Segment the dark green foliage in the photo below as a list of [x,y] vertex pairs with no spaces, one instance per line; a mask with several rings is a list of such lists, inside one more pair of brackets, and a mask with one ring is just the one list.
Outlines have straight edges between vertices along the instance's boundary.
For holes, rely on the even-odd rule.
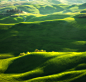
[[57,5],[51,5],[54,7],[49,6],[43,7],[38,8],[41,15],[42,14],[48,14],[61,11],[65,10]]
[[71,10],[64,10],[63,13],[72,12]]
[[[13,61],[15,63],[10,64],[9,67],[5,72],[6,73],[23,73],[29,71],[30,71],[37,68],[37,67],[41,66],[41,64],[47,61],[52,58],[54,57],[50,57],[48,58],[44,57],[41,55],[36,55],[32,54],[34,55],[30,54],[32,55],[27,55],[23,57],[21,57]],[[35,59],[35,63],[33,62]],[[25,63],[28,63],[28,67],[27,64]],[[20,63],[21,63],[21,64],[20,65]],[[26,67],[25,65],[26,64]],[[23,68],[23,66],[24,66],[24,67]],[[21,69],[21,70],[20,71],[20,69]]]
[[86,13],[86,10],[83,10],[79,13]]
[[16,9],[12,9],[5,11],[8,13],[22,13],[23,11],[19,9],[18,9],[14,8]]
[[[85,41],[86,39],[86,31],[85,33],[86,29],[84,27],[85,23],[84,19],[80,19],[75,17],[75,19],[80,26],[80,27],[76,28],[76,27],[72,25],[72,24],[76,24],[73,22],[69,23],[65,21],[61,20],[57,21],[49,21],[40,23],[28,24],[20,23],[16,25],[12,26],[7,30],[3,30],[1,37],[0,35],[1,40],[0,38],[0,45],[1,43],[0,48],[1,49],[0,52],[3,53],[8,53],[10,52],[16,54],[14,55],[19,55],[20,52],[27,52],[29,50],[30,52],[35,50],[36,49],[42,50],[41,49],[48,51],[86,51],[86,47],[85,42],[83,45],[83,41]],[[78,41],[82,41],[81,42],[78,46],[76,43],[73,43]],[[4,26],[5,28],[8,26]],[[82,29],[80,28],[82,26]],[[83,24],[83,26],[81,25]],[[1,25],[0,27],[1,29]],[[9,25],[8,27],[10,27]]]
[[86,3],[85,3],[81,5],[80,4],[79,8],[82,9],[86,8]]

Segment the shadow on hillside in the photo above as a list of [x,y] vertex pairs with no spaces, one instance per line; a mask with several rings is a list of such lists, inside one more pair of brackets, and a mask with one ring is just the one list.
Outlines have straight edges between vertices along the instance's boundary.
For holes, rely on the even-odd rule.
[[[47,74],[47,75],[55,74],[56,73],[56,74],[71,69],[71,68],[75,68],[76,66],[78,67],[77,65],[81,64],[81,63],[86,63],[86,57],[85,56],[73,56],[73,57],[64,57],[64,58],[59,58],[57,57],[57,58],[54,58],[54,60],[53,61],[57,61],[53,63],[53,62],[49,62],[49,63],[45,64],[44,69],[43,70],[45,74]],[[76,70],[82,70],[82,69],[86,69],[86,66],[84,65],[83,66],[82,65],[80,69],[76,69]],[[79,59],[81,59],[79,60]],[[69,61],[68,60],[69,60]],[[67,61],[68,61],[68,62]],[[77,62],[76,61],[77,61]],[[52,71],[51,71],[52,70]]]
[[[0,15],[0,19],[7,17],[9,16]],[[0,23],[2,23],[2,20],[0,20]]]
[[[86,30],[85,26],[86,28],[86,21],[85,23],[86,19],[86,17],[85,17],[83,13],[83,15],[79,14],[74,16],[74,20],[76,21],[76,24],[78,24],[78,28],[81,28],[81,30]],[[81,19],[80,16],[83,16]]]
[[0,60],[3,59],[12,58],[14,56],[7,56],[9,55],[5,56],[1,55],[3,56],[0,56]]
[[[26,17],[26,21],[32,22],[30,21],[33,20],[35,17],[36,19],[36,16],[31,15]],[[34,21],[35,21],[35,20],[34,19]]]
[[42,55],[32,54],[31,55],[27,55],[14,60],[14,62],[13,60],[11,64],[10,64],[5,72],[6,73],[22,73],[30,71],[35,69],[42,65],[42,64],[52,58],[55,58],[53,57],[49,57],[47,58]]
[[53,15],[49,15],[40,17],[35,17],[33,16],[27,17],[31,19],[27,20],[27,21],[31,22],[36,21],[41,21],[50,20],[59,19],[63,19],[67,17],[70,17],[71,15],[57,14],[51,14]]
[[44,7],[40,7],[39,10],[40,14],[51,14],[51,13],[63,11],[64,9],[56,5],[53,5],[53,7],[48,6]]
[[[23,17],[27,15],[23,15],[24,16],[20,15],[20,16],[12,14],[7,15],[9,16],[5,15],[0,16],[0,18],[4,18],[1,20],[0,19],[0,23],[11,24],[12,23],[16,23],[23,22],[25,19],[25,17]],[[13,15],[15,16],[10,16]],[[22,18],[21,19],[21,17],[22,17]]]
[[[71,71],[67,76],[65,73],[64,75],[66,76],[63,76],[57,80],[61,80],[65,78],[68,78],[68,77],[69,74],[69,76],[70,78],[70,74],[71,72],[72,71],[77,71],[82,70],[84,69],[85,71],[86,67],[85,65],[81,66],[79,65],[84,63],[86,63],[86,58],[83,54],[83,56],[79,55],[75,56],[71,56],[67,57],[69,56],[64,56],[62,55],[61,57],[57,56],[49,57],[47,58],[40,54],[41,55],[34,54],[34,55],[33,54],[25,56],[19,58],[15,60],[9,65],[7,71],[6,69],[5,74],[9,74],[13,73],[17,74],[15,73],[24,73],[20,76],[18,76],[19,80],[26,80],[38,77],[46,76],[54,74],[57,74],[63,72],[67,71],[65,72]],[[33,71],[37,68],[39,69],[37,71]],[[42,66],[42,71],[40,71],[40,69]],[[70,71],[71,70],[69,69],[74,68],[73,70]],[[78,67],[80,69],[75,69]],[[65,55],[67,55],[66,53]],[[78,76],[78,73],[77,74]]]
[[[0,53],[14,53],[15,56],[19,55],[19,53],[25,52],[29,51],[32,52],[36,49],[42,50],[41,49],[48,51],[46,52],[57,51],[65,51],[63,52],[70,51],[70,52],[73,51],[86,51],[86,50],[85,50],[86,46],[85,44],[81,45],[77,45],[72,43],[72,42],[77,41],[86,41],[86,29],[82,29],[75,27],[67,22],[62,20],[58,21],[49,21],[40,23],[32,24],[26,24],[20,23],[16,25],[13,26],[7,30],[3,30],[3,33],[1,29],[0,33],[1,31],[2,33],[0,37]],[[69,48],[71,50],[62,50],[65,48]],[[77,21],[79,24],[78,20]]]
[[72,5],[68,7],[67,8],[67,9],[77,6],[77,4],[73,4],[75,5]]
[[63,13],[73,12],[71,10],[64,10]]
[[85,9],[86,7],[86,3],[85,3],[81,5],[80,4],[79,9]]

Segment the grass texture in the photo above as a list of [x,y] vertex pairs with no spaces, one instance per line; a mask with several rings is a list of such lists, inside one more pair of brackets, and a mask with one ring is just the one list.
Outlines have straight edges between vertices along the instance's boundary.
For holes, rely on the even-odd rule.
[[[41,21],[27,22],[17,23],[1,24],[0,27],[0,34],[1,32],[0,39],[0,53],[10,53],[16,55],[17,55],[21,52],[25,52],[29,51],[31,52],[35,50],[36,48],[39,49],[43,49],[49,52],[52,51],[58,51],[63,52],[61,51],[70,52],[72,51],[73,52],[77,51],[75,52],[81,52],[86,51],[86,31],[85,33],[86,29],[86,25],[85,20],[86,20],[85,18],[81,18],[83,19],[77,17],[77,15],[60,15],[56,14],[58,15],[53,16],[55,15],[49,15],[51,16],[47,15],[45,19],[45,16],[42,21],[39,16],[39,18]],[[62,18],[58,19],[54,18],[57,16],[57,17],[61,16]],[[46,18],[48,19],[48,17],[49,16],[49,18],[49,19],[53,19],[52,20],[47,20],[46,19]]]
[[85,76],[86,78],[86,52],[30,52],[30,53],[23,56],[19,56],[5,59],[0,60],[0,82],[84,82],[86,80]]
[[[55,5],[53,4],[52,6],[48,4],[48,5],[35,4],[31,3],[20,3],[20,6],[19,3],[5,4],[1,4],[0,7],[0,13],[2,13],[8,9],[15,8],[22,9],[25,13],[21,13],[19,17],[1,16],[0,14],[0,82],[85,82],[86,78],[86,22],[86,18],[79,18],[79,14],[83,14],[82,11],[84,11],[86,6],[85,4],[79,5],[65,5],[61,4]],[[32,52],[36,49],[41,50],[45,50],[48,52]],[[18,15],[18,14],[19,13],[15,14]],[[23,51],[23,56],[22,54]]]

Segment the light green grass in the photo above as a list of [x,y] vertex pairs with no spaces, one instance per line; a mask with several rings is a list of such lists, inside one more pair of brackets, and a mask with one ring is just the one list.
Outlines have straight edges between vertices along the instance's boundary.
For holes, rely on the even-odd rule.
[[6,81],[7,82],[21,82],[19,81],[24,82],[53,82],[81,82],[81,81],[84,82],[83,80],[85,80],[86,78],[85,79],[86,73],[86,52],[30,52],[30,54],[27,54],[23,56],[19,56],[6,59],[0,60],[0,73],[1,71],[0,77],[0,81],[2,82]]

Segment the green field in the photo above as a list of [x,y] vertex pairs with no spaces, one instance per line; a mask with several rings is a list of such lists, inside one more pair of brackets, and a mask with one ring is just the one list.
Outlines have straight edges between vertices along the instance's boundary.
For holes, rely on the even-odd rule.
[[[7,10],[13,9],[17,8],[23,11],[23,13],[12,13],[12,15],[16,15],[19,17],[13,17],[1,14],[0,17],[0,82],[85,82],[86,78],[86,3],[82,4],[77,4],[69,5],[58,2],[60,4],[54,4],[57,2],[51,0],[46,6],[46,2],[38,1],[37,4],[32,4],[35,2],[11,2],[7,3],[7,2],[0,3],[0,13],[6,13]],[[81,19],[80,16],[85,16]],[[37,53],[35,49],[39,50]],[[51,6],[50,2],[51,3],[53,4]],[[45,51],[42,50],[47,50]]]
[[5,59],[0,60],[0,82],[84,82],[86,80],[85,76],[86,78],[86,52],[30,52],[30,53],[23,56],[19,56]]

